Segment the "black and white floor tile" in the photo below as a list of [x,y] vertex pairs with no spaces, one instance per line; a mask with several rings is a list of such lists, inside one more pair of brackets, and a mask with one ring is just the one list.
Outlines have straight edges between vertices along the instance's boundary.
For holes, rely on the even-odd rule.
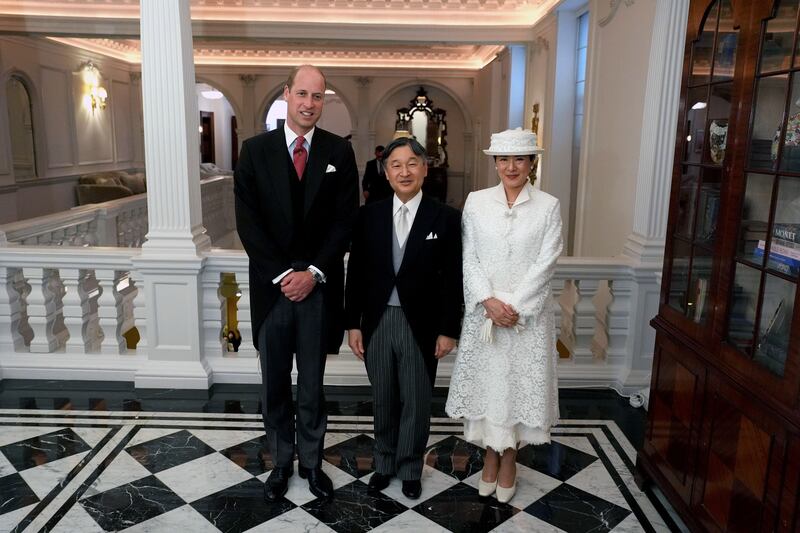
[[359,415],[330,416],[323,467],[333,480],[335,492],[333,500],[319,501],[308,491],[306,482],[294,474],[286,497],[270,505],[263,500],[263,483],[272,467],[259,415],[249,414],[1,409],[0,418],[0,531],[94,532],[115,531],[138,532],[180,531],[205,532],[351,532],[372,531],[511,532],[521,531],[570,532],[669,532],[668,521],[633,482],[634,448],[613,420],[565,419],[554,431],[551,445],[523,447],[518,454],[518,490],[509,505],[478,496],[477,486],[482,466],[480,448],[461,439],[461,423],[445,418],[434,418],[422,481],[423,491],[419,501],[403,497],[397,479],[379,495],[367,494],[367,484],[373,472],[371,417]]

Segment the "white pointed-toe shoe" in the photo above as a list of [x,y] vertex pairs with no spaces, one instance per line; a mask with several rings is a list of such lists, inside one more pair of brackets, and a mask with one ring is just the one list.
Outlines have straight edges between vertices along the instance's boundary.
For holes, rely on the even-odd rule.
[[487,497],[493,494],[497,487],[497,481],[491,482],[484,481],[481,476],[479,480],[478,490],[479,488],[479,496],[483,497]]
[[513,497],[517,488],[516,479],[514,483],[511,487],[506,488],[498,485],[496,487],[496,495],[498,502],[503,503],[508,503]]

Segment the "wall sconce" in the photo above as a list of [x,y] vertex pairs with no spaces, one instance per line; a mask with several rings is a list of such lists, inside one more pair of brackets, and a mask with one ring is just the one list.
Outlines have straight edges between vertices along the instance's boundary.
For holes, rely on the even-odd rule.
[[108,94],[106,89],[100,85],[100,73],[96,66],[90,61],[82,65],[82,78],[85,84],[83,101],[84,107],[93,112],[97,109],[105,109],[107,105]]

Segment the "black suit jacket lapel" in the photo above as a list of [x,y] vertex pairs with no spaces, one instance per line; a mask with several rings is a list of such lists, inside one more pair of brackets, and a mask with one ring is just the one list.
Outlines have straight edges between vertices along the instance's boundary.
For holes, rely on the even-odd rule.
[[439,212],[435,203],[427,198],[423,195],[422,199],[413,223],[407,240],[403,260],[397,275],[399,275],[407,265],[411,263],[419,252]]
[[267,145],[267,171],[271,185],[275,191],[277,202],[290,228],[292,225],[291,200],[291,195],[288,178],[290,171],[288,164],[288,149],[286,145],[286,138],[283,128],[279,128],[270,138],[270,141]]
[[315,197],[318,192],[327,169],[327,165],[330,159],[331,145],[325,131],[317,128],[312,139],[312,143],[309,156],[308,165],[304,174],[305,187],[304,206],[304,217],[307,216],[310,208],[313,204]]

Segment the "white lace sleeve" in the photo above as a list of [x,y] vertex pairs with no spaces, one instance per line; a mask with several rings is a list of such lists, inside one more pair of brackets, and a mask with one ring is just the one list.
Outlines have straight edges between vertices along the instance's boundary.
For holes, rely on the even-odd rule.
[[476,248],[476,228],[475,213],[472,209],[472,195],[469,195],[466,200],[462,216],[463,274],[465,308],[468,313],[476,306],[492,295],[492,289],[488,278],[481,265]]
[[546,225],[541,248],[535,262],[531,264],[508,303],[514,307],[523,317],[535,317],[544,309],[551,296],[549,287],[555,268],[557,260],[563,248],[562,227],[559,202],[555,201],[546,218]]

